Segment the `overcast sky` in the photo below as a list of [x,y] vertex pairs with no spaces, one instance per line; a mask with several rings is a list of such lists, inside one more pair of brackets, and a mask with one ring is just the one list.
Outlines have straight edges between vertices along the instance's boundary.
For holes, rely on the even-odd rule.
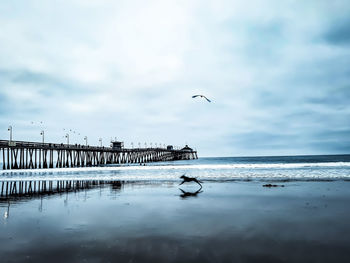
[[[97,145],[100,137],[107,146],[111,137],[136,145],[140,142],[182,145],[187,143],[197,149],[200,156],[280,155],[350,153],[350,1],[324,0],[297,1],[277,0],[186,1],[51,0],[1,0],[0,8],[0,139],[8,139],[8,125],[12,125],[14,140],[41,141],[40,131],[44,128],[47,142],[64,142],[67,129],[71,129],[71,143],[84,143],[83,137],[88,135],[89,145]],[[212,103],[190,97],[196,93],[208,95]]]

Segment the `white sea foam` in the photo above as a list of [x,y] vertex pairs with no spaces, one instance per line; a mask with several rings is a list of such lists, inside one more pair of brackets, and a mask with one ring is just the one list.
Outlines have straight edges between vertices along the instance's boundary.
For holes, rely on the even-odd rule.
[[341,179],[350,180],[350,162],[326,162],[322,163],[271,163],[231,164],[217,164],[169,165],[160,165],[138,166],[134,165],[76,168],[33,169],[29,170],[6,170],[0,171],[0,180],[127,180],[160,181],[172,181],[179,180],[179,176],[185,173],[189,176],[199,177],[202,180],[212,180],[216,181],[233,180],[333,180]]
[[242,169],[287,169],[310,168],[339,168],[343,167],[346,168],[350,168],[350,162],[324,162],[322,163],[270,163],[230,164],[205,164],[183,165],[157,165],[141,166],[135,165],[113,166],[92,167],[74,168],[61,168],[39,169],[6,170],[1,170],[0,174],[37,173],[35,172],[44,173],[63,173],[78,172],[113,171],[132,171],[167,170],[219,170]]

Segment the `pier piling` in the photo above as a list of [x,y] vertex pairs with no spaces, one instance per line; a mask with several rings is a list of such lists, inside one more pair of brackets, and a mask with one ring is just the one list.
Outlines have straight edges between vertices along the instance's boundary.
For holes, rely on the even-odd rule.
[[129,164],[155,162],[165,161],[184,160],[198,159],[197,152],[188,147],[178,150],[163,148],[154,148],[114,149],[111,147],[104,147],[75,145],[16,141],[0,140],[0,157],[2,152],[2,170],[21,169],[53,168],[84,167],[99,166],[109,164]]

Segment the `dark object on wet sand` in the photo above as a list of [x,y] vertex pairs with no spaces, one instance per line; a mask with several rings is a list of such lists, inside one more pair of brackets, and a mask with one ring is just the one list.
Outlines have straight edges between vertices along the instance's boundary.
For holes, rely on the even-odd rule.
[[198,183],[202,188],[201,182],[195,178],[184,176],[186,175],[183,175],[179,178],[183,179],[183,182],[179,184],[181,185],[186,182],[193,182],[191,181]]
[[284,187],[284,185],[268,184],[264,184],[266,185],[263,185],[263,187]]
[[184,189],[179,188],[182,193],[180,196],[180,197],[184,199],[190,197],[197,197],[198,194],[204,192],[200,190],[203,188],[201,186],[200,189],[196,190],[198,191],[193,192],[189,192],[182,190]]

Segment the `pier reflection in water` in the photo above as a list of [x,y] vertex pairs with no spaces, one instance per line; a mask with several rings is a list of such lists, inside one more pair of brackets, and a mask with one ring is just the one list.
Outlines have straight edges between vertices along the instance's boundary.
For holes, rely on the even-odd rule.
[[123,181],[116,181],[94,180],[58,180],[54,181],[50,180],[30,181],[0,181],[0,185],[1,190],[0,197],[0,203],[11,201],[19,201],[27,199],[31,199],[58,194],[81,191],[109,186],[114,190],[121,190],[123,185]]

